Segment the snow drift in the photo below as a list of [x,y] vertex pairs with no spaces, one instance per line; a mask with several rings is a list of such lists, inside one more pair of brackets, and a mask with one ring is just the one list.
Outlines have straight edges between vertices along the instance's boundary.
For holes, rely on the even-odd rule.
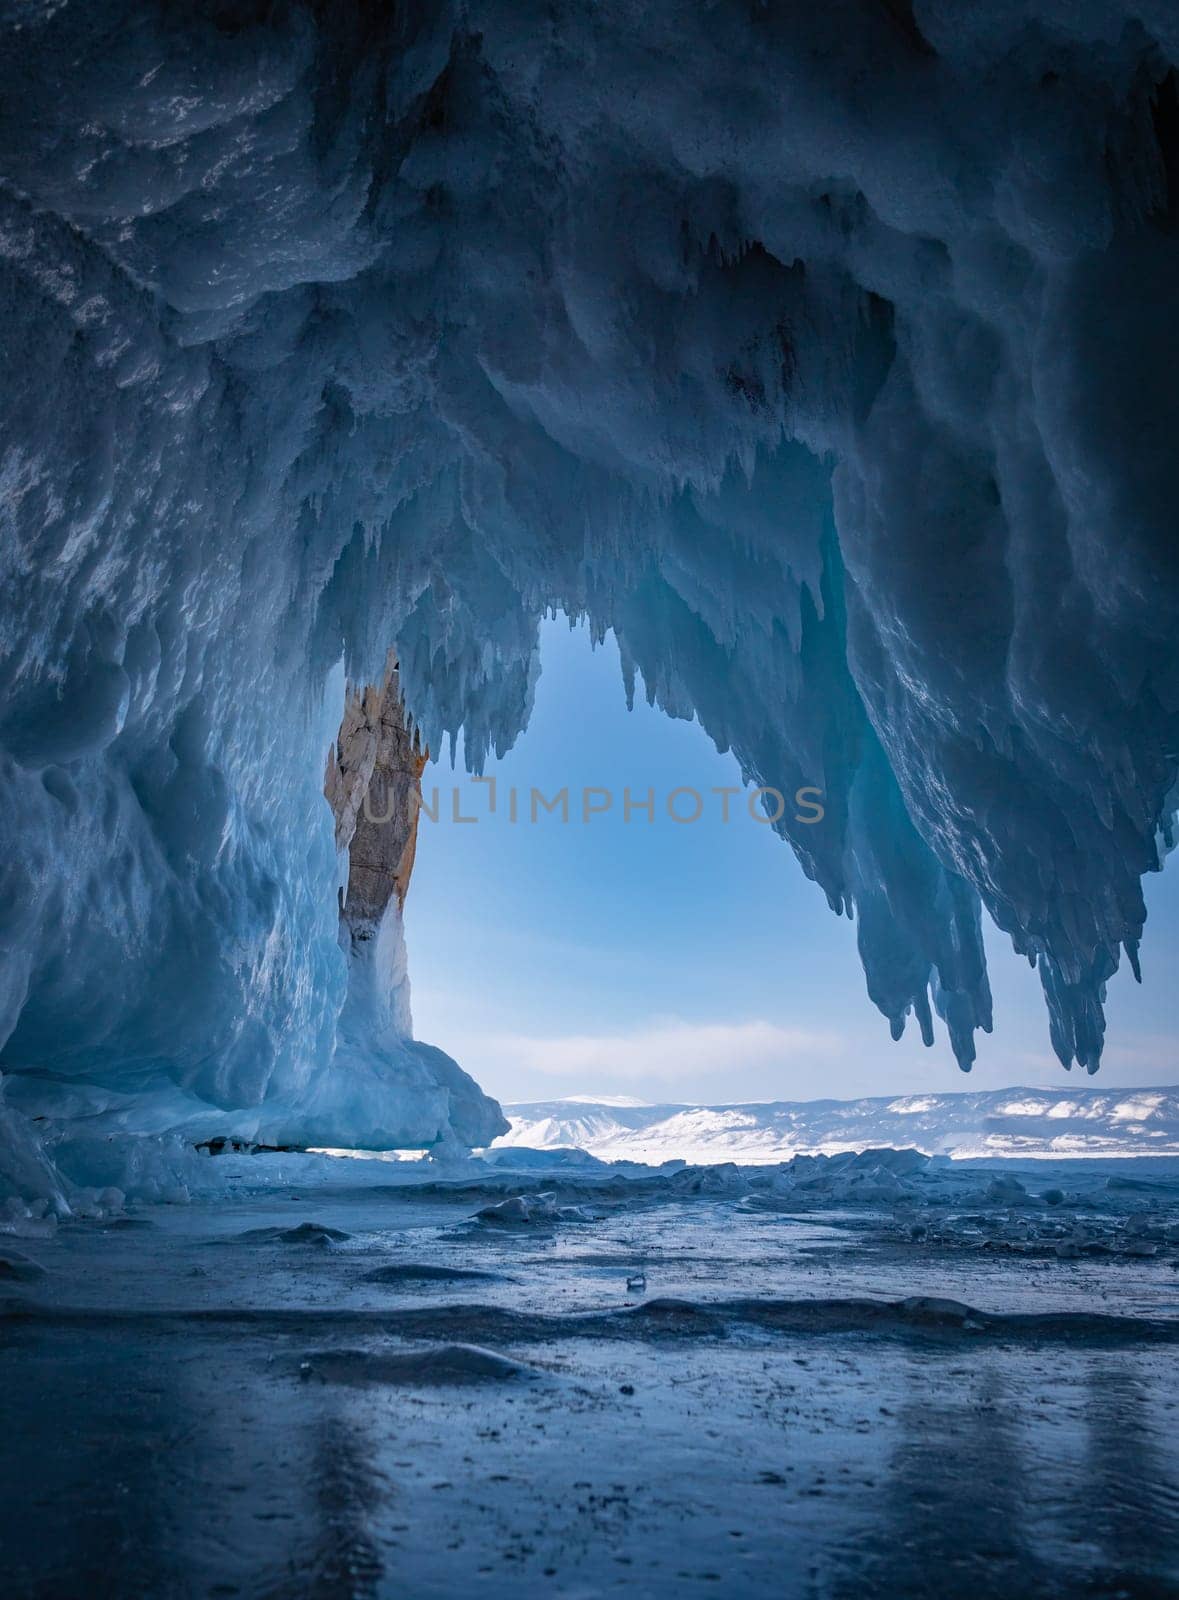
[[940,1013],[962,1066],[992,1017],[979,926],[983,907],[1039,967],[1060,1060],[1098,1066],[1104,983],[1143,934],[1141,880],[1168,841],[1179,747],[1176,382],[1179,365],[1179,18],[1169,0],[834,0],[827,5],[422,2],[386,7],[4,0],[0,5],[0,283],[6,380],[0,399],[0,778],[4,793],[0,1039],[15,1094],[164,1127],[207,1121],[290,1138],[372,1141],[366,1104],[383,1092],[382,1139],[481,1134],[497,1114],[470,1089],[459,1112],[440,1062],[335,1056],[347,965],[337,939],[337,862],[320,780],[348,680],[372,681],[395,643],[410,712],[430,745],[462,729],[469,760],[511,744],[529,716],[538,615],[555,605],[617,631],[627,669],[671,715],[695,715],[757,784],[823,789],[823,825],[778,824],[836,911],[855,912],[869,991],[895,1032]]

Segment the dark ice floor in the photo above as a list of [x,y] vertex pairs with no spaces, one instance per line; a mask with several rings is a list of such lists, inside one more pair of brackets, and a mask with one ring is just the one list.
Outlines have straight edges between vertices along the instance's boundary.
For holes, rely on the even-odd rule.
[[[373,1181],[374,1165],[286,1162],[280,1186],[266,1188],[247,1158],[225,1158],[231,1193],[183,1207],[161,1206],[0,1241],[1,1562],[4,1596],[189,1597],[665,1596],[1179,1596],[1179,1174],[1106,1201],[1097,1167],[1080,1213],[1094,1235],[1112,1218],[1112,1246],[1076,1257],[1003,1244],[1019,1217],[947,1203],[915,1238],[912,1212],[751,1209],[749,1196],[664,1194],[661,1187],[538,1177]],[[470,1219],[512,1187],[551,1190],[595,1219],[501,1226]],[[1146,1237],[1153,1254],[1122,1248]]]

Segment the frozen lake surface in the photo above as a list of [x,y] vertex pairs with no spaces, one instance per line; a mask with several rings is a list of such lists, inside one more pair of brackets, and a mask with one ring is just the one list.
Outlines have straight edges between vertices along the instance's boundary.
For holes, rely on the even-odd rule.
[[517,1168],[232,1155],[209,1158],[210,1188],[187,1205],[147,1206],[55,1226],[25,1217],[0,1242],[4,1353],[0,1389],[7,1439],[0,1496],[6,1595],[413,1597],[465,1595],[1177,1596],[1179,1588],[1179,1161],[955,1164],[908,1171],[903,1157],[769,1169],[620,1169],[516,1152]]

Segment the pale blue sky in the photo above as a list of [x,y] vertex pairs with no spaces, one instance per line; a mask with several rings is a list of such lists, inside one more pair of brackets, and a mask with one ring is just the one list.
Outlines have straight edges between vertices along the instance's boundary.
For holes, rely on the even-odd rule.
[[[996,1033],[980,1039],[978,1061],[969,1077],[958,1072],[943,1031],[927,1051],[912,1024],[898,1045],[865,994],[852,923],[833,916],[784,843],[736,801],[728,826],[709,788],[740,783],[734,758],[718,754],[699,724],[673,720],[641,702],[628,714],[614,640],[592,651],[587,630],[559,619],[542,628],[542,673],[530,727],[506,758],[488,767],[498,786],[497,816],[487,816],[487,792],[443,761],[429,766],[423,784],[441,790],[440,821],[423,820],[406,917],[416,1034],[450,1051],[490,1093],[507,1102],[582,1094],[712,1102],[833,1097],[1015,1085],[1174,1083],[1179,1014],[1173,970],[1179,942],[1179,869],[1148,879],[1143,988],[1124,970],[1111,983],[1106,1060],[1098,1079],[1063,1071],[1051,1053],[1037,977],[993,929],[989,938]],[[636,794],[690,785],[706,795],[702,820],[679,827],[658,808],[653,824],[620,815],[624,785]],[[568,825],[543,813],[531,824],[527,796],[533,784],[547,795],[568,785],[573,807]],[[614,809],[582,824],[580,791],[591,784],[614,792]],[[456,824],[449,813],[455,784],[476,824]],[[507,790],[520,792],[519,822],[507,819]]]

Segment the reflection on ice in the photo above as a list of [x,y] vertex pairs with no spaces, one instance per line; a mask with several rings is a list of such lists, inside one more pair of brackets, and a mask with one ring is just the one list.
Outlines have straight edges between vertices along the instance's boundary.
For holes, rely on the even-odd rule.
[[[465,1178],[384,1166],[292,1158],[240,1158],[254,1188],[212,1205],[152,1208],[145,1231],[88,1221],[22,1244],[20,1257],[45,1269],[3,1279],[7,1358],[0,1376],[0,1404],[25,1446],[0,1466],[4,1550],[13,1594],[360,1596],[711,1594],[785,1597],[1166,1595],[1179,1590],[1179,1450],[1174,1423],[1179,1334],[1173,1227],[1179,1184],[1164,1162],[1143,1169],[1147,1189],[1108,1188],[1109,1166],[955,1172],[963,1194],[993,1198],[967,1214],[942,1198],[918,1208],[932,1217],[1018,1222],[1018,1197],[1064,1182],[1093,1225],[1159,1231],[1155,1255],[1034,1256],[991,1249],[952,1227],[899,1228],[896,1202],[749,1208],[772,1173],[673,1184],[663,1175],[469,1168]],[[512,1193],[595,1210],[597,1221],[489,1228],[470,1219]]]

